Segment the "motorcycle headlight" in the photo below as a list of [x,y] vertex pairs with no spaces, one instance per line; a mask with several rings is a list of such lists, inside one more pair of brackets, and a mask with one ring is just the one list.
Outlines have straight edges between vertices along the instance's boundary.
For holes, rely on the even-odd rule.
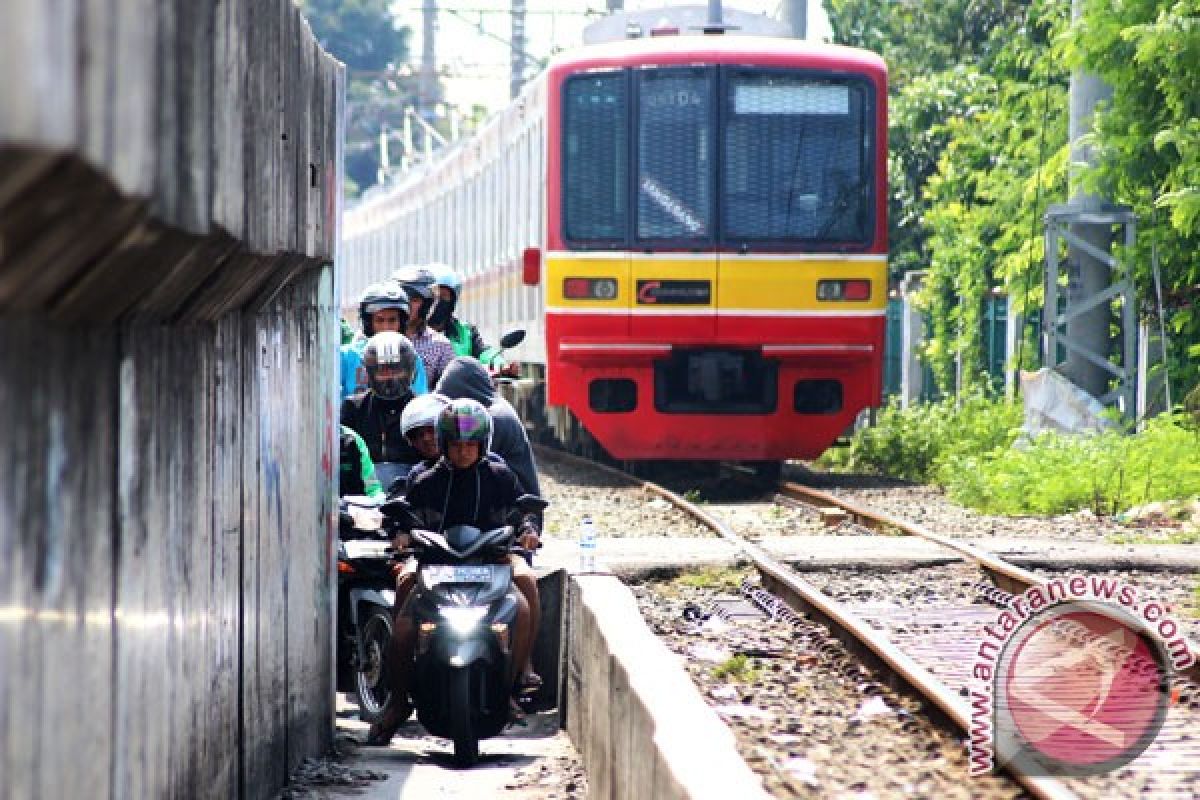
[[465,635],[477,627],[484,617],[488,608],[484,606],[472,606],[470,607],[446,607],[441,609],[441,614],[452,631],[460,635]]

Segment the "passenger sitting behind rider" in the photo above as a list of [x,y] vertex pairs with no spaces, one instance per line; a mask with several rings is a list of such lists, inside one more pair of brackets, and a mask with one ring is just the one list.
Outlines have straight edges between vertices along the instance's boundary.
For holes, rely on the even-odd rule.
[[[410,471],[405,487],[394,494],[401,497],[418,474],[435,465],[441,454],[437,432],[438,419],[451,400],[443,395],[432,393],[414,398],[404,409],[401,423],[403,434],[422,459]],[[535,576],[530,570],[524,569],[514,574],[514,582],[529,604],[532,629],[536,631],[540,623],[540,603]],[[415,570],[411,562],[397,577],[396,606],[402,605],[415,583]],[[520,665],[523,684],[536,688],[539,680],[533,672],[529,659]],[[485,453],[485,458],[508,467],[504,458],[490,450]],[[496,418],[492,409],[487,409],[493,421],[493,438],[490,446],[496,446]],[[521,493],[528,493],[528,488],[521,485]]]
[[[451,402],[438,417],[438,439],[442,458],[413,477],[400,506],[411,512],[412,520],[385,504],[384,513],[397,518],[401,525],[416,522],[429,529],[440,532],[457,525],[467,525],[486,530],[502,525],[522,494],[515,476],[504,464],[485,458],[491,440],[492,422],[486,410],[476,401],[464,399]],[[397,609],[392,640],[387,659],[395,699],[381,721],[373,725],[368,735],[367,744],[385,744],[413,710],[407,694],[412,681],[416,637],[406,601]],[[527,665],[535,636],[526,592],[520,590],[512,654],[514,689],[531,680],[531,675],[521,675],[521,665]],[[531,551],[540,545],[537,515],[524,514],[518,526],[518,545]],[[514,581],[523,576],[532,579],[532,571],[524,559],[512,555],[505,560],[513,567]],[[405,531],[396,535],[392,544],[399,552],[408,549],[412,538]]]

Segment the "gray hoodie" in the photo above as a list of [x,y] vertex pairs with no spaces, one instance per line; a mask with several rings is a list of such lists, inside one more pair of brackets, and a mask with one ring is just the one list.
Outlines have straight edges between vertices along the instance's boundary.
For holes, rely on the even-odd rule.
[[460,356],[453,359],[445,368],[435,390],[452,399],[470,398],[480,402],[492,416],[494,430],[491,450],[502,457],[516,475],[523,491],[540,496],[541,492],[530,442],[523,424],[514,409],[497,391],[487,370],[475,358]]

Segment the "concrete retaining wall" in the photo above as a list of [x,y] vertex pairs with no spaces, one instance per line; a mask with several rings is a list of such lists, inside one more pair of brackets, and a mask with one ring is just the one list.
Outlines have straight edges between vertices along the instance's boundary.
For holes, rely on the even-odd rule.
[[717,800],[765,800],[770,796],[737,752],[733,734],[705,702],[678,659],[648,630],[630,591],[613,576],[575,576],[570,583],[568,609],[566,728],[585,762],[591,799]]
[[7,798],[270,797],[302,757],[323,751],[332,735],[331,584],[336,355],[334,251],[341,177],[342,68],[320,50],[290,0],[21,0],[6,6],[0,32],[0,494],[0,793]]

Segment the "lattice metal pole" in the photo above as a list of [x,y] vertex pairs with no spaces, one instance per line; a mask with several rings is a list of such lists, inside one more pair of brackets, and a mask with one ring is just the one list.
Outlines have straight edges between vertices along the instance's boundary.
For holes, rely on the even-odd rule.
[[436,0],[424,0],[422,7],[422,58],[418,82],[418,111],[422,118],[427,120],[432,119],[436,105],[440,100],[437,81],[436,66],[436,30],[437,6]]
[[784,20],[791,28],[791,34],[793,38],[802,39],[807,39],[807,12],[808,0],[786,0],[783,4]]
[[511,0],[511,59],[510,98],[516,98],[520,92],[526,78],[526,0]]
[[[1045,249],[1046,263],[1045,306],[1042,317],[1043,361],[1047,367],[1057,368],[1078,384],[1077,375],[1068,373],[1066,366],[1086,363],[1090,369],[1100,373],[1099,388],[1082,386],[1106,405],[1117,405],[1125,416],[1133,416],[1135,407],[1137,328],[1135,294],[1131,270],[1093,242],[1097,239],[1111,239],[1114,226],[1122,227],[1124,244],[1131,247],[1136,237],[1136,217],[1129,208],[1112,206],[1097,210],[1083,210],[1074,204],[1050,206],[1045,216]],[[1102,287],[1074,286],[1063,312],[1058,311],[1060,292],[1060,240],[1070,245],[1072,256],[1079,251],[1103,265],[1106,272],[1120,276],[1116,282]],[[1106,328],[1113,323],[1111,305],[1118,298],[1121,303],[1119,322],[1121,331],[1120,362],[1113,361]],[[1091,325],[1077,326],[1072,323],[1085,316],[1103,319],[1106,335],[1098,344]],[[1117,387],[1107,391],[1108,382],[1115,378]]]

